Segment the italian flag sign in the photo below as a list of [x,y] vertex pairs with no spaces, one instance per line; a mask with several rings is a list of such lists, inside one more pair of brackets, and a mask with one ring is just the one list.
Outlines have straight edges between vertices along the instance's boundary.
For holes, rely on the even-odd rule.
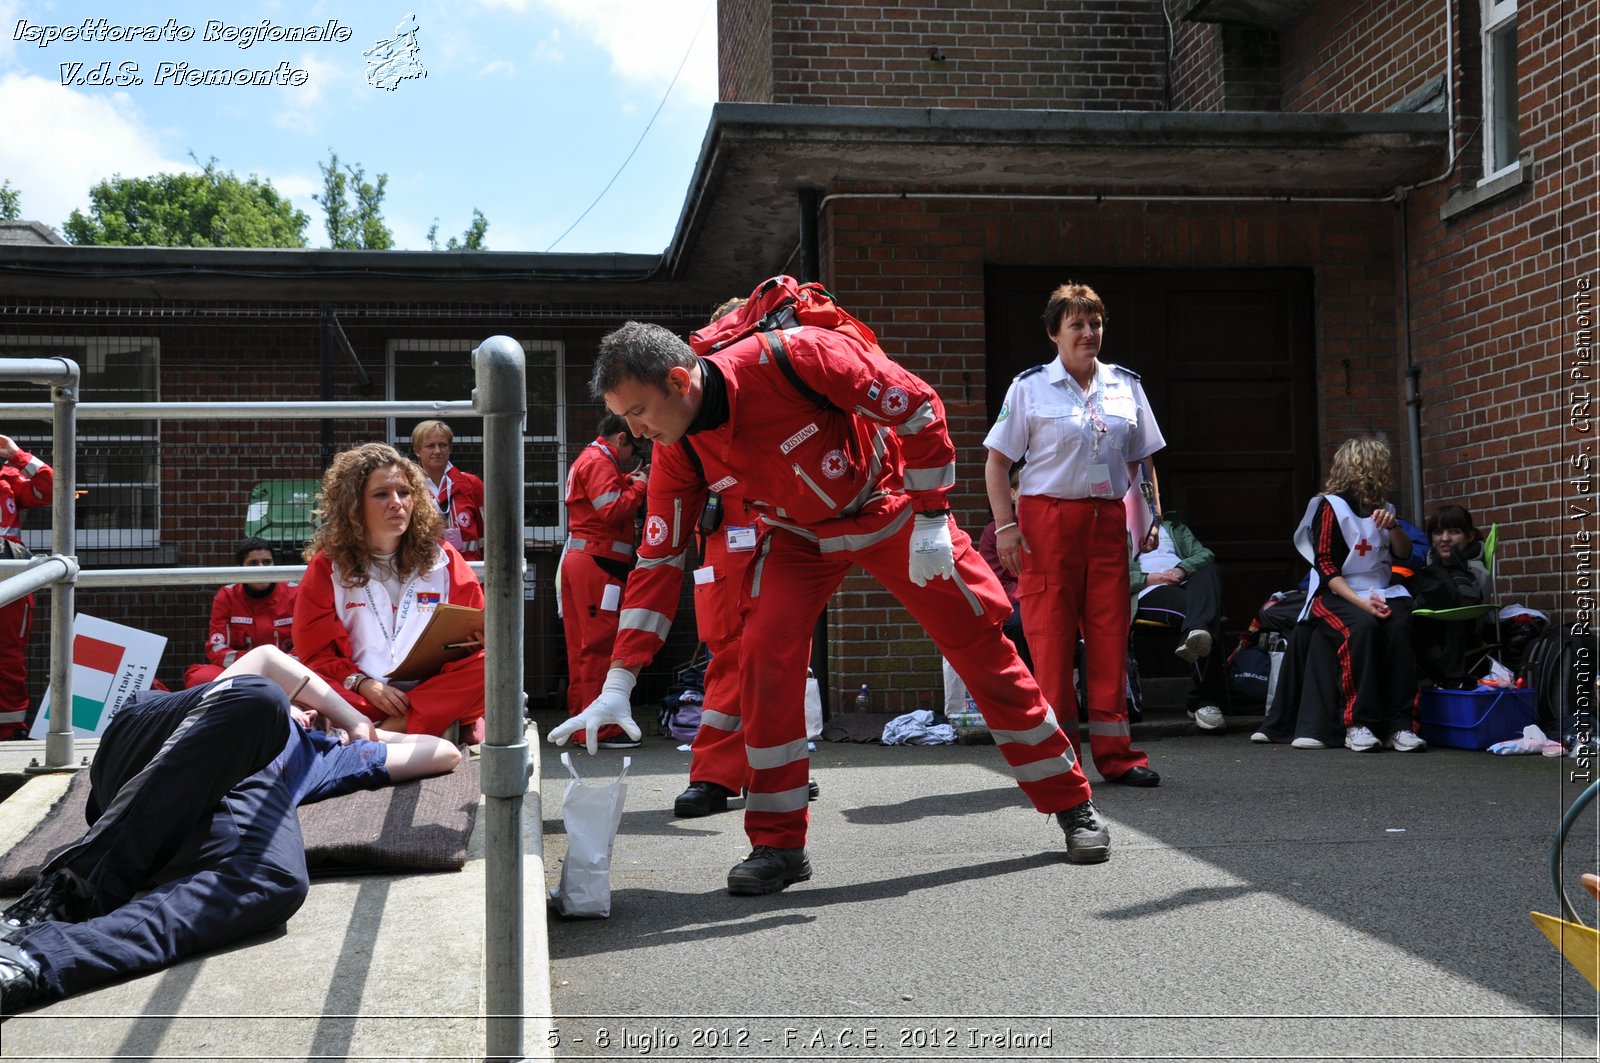
[[[80,737],[100,735],[122,704],[132,695],[149,688],[166,645],[165,637],[79,613],[73,627],[71,716],[74,734]],[[29,737],[36,740],[44,739],[49,730],[49,714],[53,705],[53,691],[47,689]]]

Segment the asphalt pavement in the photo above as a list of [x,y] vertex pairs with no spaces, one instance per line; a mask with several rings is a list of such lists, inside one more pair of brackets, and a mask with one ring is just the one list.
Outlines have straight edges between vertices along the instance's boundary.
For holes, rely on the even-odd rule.
[[[580,762],[586,777],[602,778],[632,756],[628,796],[613,860],[611,918],[545,921],[542,889],[556,881],[565,844],[559,809],[567,775],[546,743],[525,830],[529,1057],[570,1059],[1188,1059],[1597,1059],[1596,994],[1529,923],[1528,910],[1556,911],[1546,863],[1560,814],[1582,787],[1564,778],[1573,762],[1434,749],[1422,754],[1303,751],[1248,743],[1253,718],[1235,718],[1226,734],[1201,734],[1177,711],[1155,709],[1135,731],[1164,782],[1146,791],[1097,783],[1096,800],[1113,824],[1113,859],[1100,866],[1067,865],[1059,827],[1027,805],[993,745],[918,748],[820,742],[812,763],[822,797],[811,806],[813,879],[768,897],[728,897],[725,874],[748,850],[737,811],[697,820],[674,820],[670,803],[686,782],[688,757],[665,737]],[[318,880],[304,909],[279,932],[11,1019],[0,1027],[0,1058],[479,1059],[484,1051],[482,818],[463,872]],[[0,805],[0,850],[43,800],[44,777]],[[1591,810],[1565,850],[1573,873],[1600,865],[1600,828]],[[32,743],[0,745],[0,770],[21,766]]]

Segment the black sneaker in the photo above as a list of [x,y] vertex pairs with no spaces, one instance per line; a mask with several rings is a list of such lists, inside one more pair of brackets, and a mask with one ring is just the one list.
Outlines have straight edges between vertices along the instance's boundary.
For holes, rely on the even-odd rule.
[[759,895],[780,891],[794,883],[809,880],[813,873],[804,847],[783,849],[767,846],[756,846],[750,856],[730,870],[728,877],[728,892],[733,895]]
[[690,782],[686,790],[675,799],[674,808],[674,816],[681,818],[698,818],[726,811],[728,807],[728,801],[733,791],[718,784],[706,781]]
[[43,996],[43,985],[39,965],[20,945],[6,941],[0,941],[0,1021]]
[[808,779],[808,801],[815,801],[819,799],[820,793],[820,788],[815,778]]
[[1091,801],[1086,801],[1070,809],[1056,813],[1056,817],[1064,832],[1067,848],[1067,861],[1079,864],[1105,862],[1110,856],[1110,836],[1107,824]]
[[36,924],[50,920],[76,922],[82,917],[83,902],[73,876],[67,870],[58,870],[44,875],[16,901],[0,913],[0,940],[13,941],[23,931]]

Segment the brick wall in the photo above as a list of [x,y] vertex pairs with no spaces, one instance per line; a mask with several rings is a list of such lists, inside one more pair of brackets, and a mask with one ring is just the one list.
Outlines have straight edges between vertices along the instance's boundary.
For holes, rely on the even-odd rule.
[[[292,401],[321,399],[320,331],[314,308],[290,305],[252,308],[246,316],[208,318],[204,304],[180,315],[155,305],[90,310],[80,305],[40,303],[34,310],[0,314],[0,333],[33,336],[154,337],[159,343],[161,401]],[[161,512],[159,549],[116,566],[231,566],[233,547],[242,536],[249,487],[265,479],[319,478],[325,466],[319,421],[262,419],[251,421],[165,421],[160,428]],[[646,307],[583,321],[550,320],[544,308],[485,309],[396,307],[340,311],[340,320],[372,383],[363,389],[345,356],[336,354],[334,400],[383,400],[385,391],[387,343],[398,339],[479,340],[494,333],[565,344],[565,405],[558,407],[555,389],[536,389],[530,401],[530,433],[537,434],[564,417],[567,459],[592,440],[602,407],[588,399],[588,379],[600,336],[630,316],[656,320],[684,332],[704,322],[699,307],[690,318]],[[141,589],[78,591],[78,611],[161,634],[170,640],[157,677],[177,688],[187,665],[201,660],[214,586]],[[560,542],[554,533],[530,549],[529,563],[539,571],[539,596],[527,613],[527,689],[535,701],[558,690],[566,669],[551,580]],[[665,690],[664,676],[687,658],[696,641],[688,609],[658,664],[642,678],[640,703]],[[41,594],[29,649],[29,691],[36,703],[48,682],[49,593]],[[388,436],[384,419],[339,419],[333,426],[333,449]],[[28,512],[27,528],[49,528],[49,509]],[[457,435],[480,435],[479,420],[456,422]],[[559,487],[547,501],[552,512],[559,507]],[[435,396],[448,402],[471,399],[465,394]],[[478,461],[461,461],[470,471],[482,472]],[[86,390],[82,402],[107,401]],[[39,456],[54,461],[48,447],[40,447]],[[545,444],[542,453],[561,449],[562,444]]]
[[[1049,108],[1150,110],[1162,108],[1166,47],[1161,12],[1142,0],[930,0],[894,4],[773,2],[769,5],[737,0],[722,0],[721,84],[725,99],[842,106]],[[770,46],[763,57],[761,46],[770,28]]]
[[[1194,111],[1210,112],[1226,110],[1221,27],[1215,24],[1175,21],[1173,27],[1172,109],[1176,111]],[[1178,0],[1166,0],[1170,9]]]
[[[1429,507],[1453,500],[1467,504],[1482,525],[1501,524],[1502,597],[1552,605],[1563,583],[1561,471],[1570,438],[1559,381],[1571,353],[1575,326],[1570,304],[1580,277],[1595,270],[1594,167],[1597,15],[1593,5],[1522,3],[1518,28],[1520,136],[1526,183],[1508,196],[1441,220],[1441,209],[1450,198],[1475,187],[1482,172],[1476,3],[1459,4],[1454,28],[1456,163],[1442,180],[1412,192],[1406,205],[1412,361],[1421,369],[1425,499]],[[1327,4],[1283,36],[1285,110],[1372,111],[1385,109],[1445,70],[1446,28],[1443,7],[1374,1],[1352,5]]]
[[[1397,365],[1395,209],[1387,204],[1220,205],[1215,203],[1086,203],[919,198],[833,200],[823,220],[824,279],[845,305],[874,328],[888,353],[940,388],[959,456],[953,504],[962,528],[977,532],[989,518],[982,488],[983,438],[987,431],[986,389],[1009,383],[985,379],[984,269],[987,264],[1060,266],[1064,280],[1074,267],[1174,269],[1209,268],[1310,268],[1314,273],[1320,436],[1325,456],[1349,434],[1380,429],[1403,445],[1404,416]],[[873,684],[875,710],[902,711],[939,695],[939,662],[925,633],[872,579],[856,573],[847,578],[834,604],[829,637],[834,695],[847,699],[863,679]]]
[[773,103],[773,89],[771,52],[772,38],[772,6],[769,0],[718,0],[718,40],[719,99],[723,102]]

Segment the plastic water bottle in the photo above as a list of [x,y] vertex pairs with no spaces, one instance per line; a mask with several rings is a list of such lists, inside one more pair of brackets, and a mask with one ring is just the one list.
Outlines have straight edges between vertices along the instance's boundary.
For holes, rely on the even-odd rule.
[[863,683],[860,688],[855,700],[855,708],[857,712],[864,713],[869,711],[869,688],[867,683]]

